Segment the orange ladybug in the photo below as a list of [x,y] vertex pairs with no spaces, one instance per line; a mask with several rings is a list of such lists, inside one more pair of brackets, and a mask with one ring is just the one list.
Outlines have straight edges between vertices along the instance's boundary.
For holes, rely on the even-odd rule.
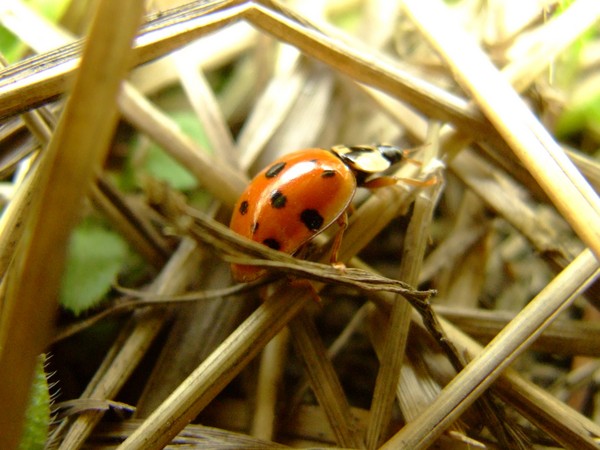
[[[335,264],[343,230],[346,226],[346,214],[358,186],[372,188],[395,184],[395,178],[374,175],[401,161],[406,151],[392,145],[354,146],[350,147],[339,145],[328,150],[316,148],[307,149],[288,154],[276,160],[255,177],[236,203],[230,224],[232,230],[243,236],[277,250],[293,254],[306,242],[336,222],[340,223],[341,229],[334,243],[331,260]],[[248,282],[256,280],[265,274],[266,269],[248,265],[232,264],[233,278],[239,282]]]

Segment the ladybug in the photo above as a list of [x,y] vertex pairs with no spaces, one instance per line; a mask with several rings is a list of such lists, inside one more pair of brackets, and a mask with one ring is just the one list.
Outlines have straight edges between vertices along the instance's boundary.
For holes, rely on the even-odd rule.
[[[357,187],[375,188],[397,183],[395,178],[374,175],[403,160],[407,152],[393,145],[369,145],[350,146],[338,145],[328,149],[314,148],[297,151],[281,157],[257,174],[236,203],[230,224],[230,229],[247,238],[288,254],[294,254],[306,242],[337,221],[341,228],[334,242],[331,259],[335,264],[343,230],[347,224],[347,212]],[[264,276],[266,269],[248,265],[232,264],[233,278],[239,282],[250,282]]]

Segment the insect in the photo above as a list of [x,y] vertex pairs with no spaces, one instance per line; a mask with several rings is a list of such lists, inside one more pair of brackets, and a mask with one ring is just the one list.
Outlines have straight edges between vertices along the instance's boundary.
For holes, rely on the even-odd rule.
[[[357,187],[375,188],[397,183],[397,178],[376,175],[404,159],[407,151],[394,146],[377,144],[372,146],[362,145],[349,147],[340,145],[327,149],[314,148],[302,150],[282,156],[260,172],[252,181],[236,203],[230,224],[232,230],[243,236],[277,250],[290,254],[296,253],[303,244],[336,222],[341,226],[334,242],[330,261],[335,265],[343,231],[347,224],[347,212]],[[266,269],[248,265],[232,264],[233,278],[239,282],[250,282],[264,276]]]

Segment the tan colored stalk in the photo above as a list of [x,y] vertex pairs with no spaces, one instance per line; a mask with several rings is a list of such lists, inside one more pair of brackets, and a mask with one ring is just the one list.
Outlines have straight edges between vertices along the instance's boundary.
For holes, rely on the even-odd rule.
[[226,122],[213,91],[201,70],[194,64],[190,54],[193,49],[186,47],[170,56],[176,67],[188,100],[203,127],[211,146],[218,158],[237,168],[238,154],[237,147]]
[[275,437],[277,421],[277,403],[278,393],[281,387],[284,371],[289,339],[289,331],[284,329],[266,345],[261,354],[256,393],[256,399],[254,403],[254,412],[250,434],[260,439],[273,440]]
[[302,356],[308,376],[311,382],[311,387],[326,414],[339,446],[350,448],[364,448],[362,437],[354,425],[354,420],[352,416],[350,406],[331,362],[327,356],[327,352],[319,335],[312,319],[304,309],[288,324],[296,347]]
[[[291,291],[284,288],[267,300],[245,321],[151,414],[129,438],[119,446],[119,450],[150,450],[162,448],[209,403],[250,360],[254,358],[272,337],[279,332],[292,317],[302,310],[311,297],[302,290]],[[284,296],[282,291],[287,291]]]
[[120,110],[126,119],[147,135],[190,171],[216,198],[229,205],[234,204],[247,182],[244,176],[219,158],[213,158],[181,131],[175,122],[155,106],[132,86],[128,83],[123,86],[119,100]]
[[[495,131],[485,119],[469,108],[466,101],[404,71],[400,66],[381,55],[375,58],[357,41],[346,42],[329,36],[320,31],[305,18],[301,18],[278,2],[264,0],[264,4],[214,1],[205,8],[190,6],[175,9],[163,15],[160,21],[147,23],[136,40],[135,53],[136,63],[141,64],[174,50],[193,39],[203,36],[236,20],[245,19],[258,27],[358,81],[374,86],[404,100],[435,118],[451,121],[459,128],[469,131],[479,138],[494,141],[498,140]],[[6,70],[0,78],[0,117],[13,113],[63,92],[69,78],[77,66],[77,52],[81,44],[78,42],[67,46],[51,55],[43,55]],[[48,67],[41,76],[38,72],[41,66]],[[320,23],[325,28],[333,33],[333,28]],[[206,14],[209,9],[214,12]]]
[[[117,340],[88,385],[80,398],[111,399],[115,397],[145,354],[147,350],[170,316],[163,308],[150,308],[136,312],[130,320],[130,326],[124,328],[121,338]],[[192,280],[196,276],[199,259],[196,243],[188,239],[183,241],[169,262],[151,285],[149,291],[158,294],[177,294],[187,287]],[[81,447],[94,428],[104,415],[104,410],[91,410],[78,415],[73,421],[61,442],[59,450],[73,450]]]
[[[561,318],[550,325],[544,332],[532,345],[533,350],[561,355],[576,355],[596,357],[600,356],[600,324],[596,321],[570,320]],[[509,311],[477,309],[473,308],[463,309],[448,305],[437,305],[433,308],[437,313],[460,329],[468,335],[482,342],[488,342],[512,320],[516,314]]]
[[0,416],[0,447],[8,449],[17,447],[36,358],[45,348],[53,331],[53,322],[57,307],[57,295],[70,232],[78,218],[83,197],[106,153],[116,122],[116,95],[122,79],[131,63],[130,47],[141,17],[143,1],[125,3],[115,0],[107,0],[99,4],[88,38],[78,76],[56,131],[38,167],[39,189],[32,202],[25,237],[18,249],[23,252],[13,264],[5,305],[2,312],[0,344],[0,379],[13,381],[0,384],[0,402],[3,406]]
[[[0,219],[0,274],[6,274],[14,258],[16,250],[25,230],[23,224],[26,220],[27,215],[38,188],[37,183],[38,181],[35,175],[39,161],[33,160],[29,161],[30,169],[23,179],[13,184],[14,190],[14,194],[11,200],[7,205]],[[4,301],[0,300],[0,306]]]
[[[562,443],[568,448],[593,448],[598,444],[593,440],[600,436],[600,426],[585,416],[571,408],[543,389],[532,382],[526,380],[522,377],[512,368],[507,368],[502,373],[492,387],[502,399],[514,407],[533,424],[543,430],[557,441]],[[453,341],[462,348],[463,352],[471,355],[480,353],[483,349],[478,343],[446,322],[444,328]]]
[[[516,91],[522,92],[534,82],[537,77],[547,70],[549,63],[581,35],[582,31],[591,28],[600,18],[600,9],[596,0],[579,0],[574,2],[563,12],[530,34],[526,34],[522,39],[518,39],[514,47],[528,46],[527,52],[519,51],[518,58],[514,60],[502,70],[504,76],[509,80],[514,80],[512,84]],[[506,52],[510,54],[512,49]]]
[[492,342],[447,385],[438,398],[421,413],[418,418],[408,424],[383,446],[382,449],[408,448],[415,449],[426,448],[437,439],[444,429],[459,417],[476,399],[511,363],[520,354],[528,348],[528,344],[537,338],[546,327],[563,311],[570,306],[575,297],[581,293],[599,274],[598,264],[590,250],[585,250],[529,303],[496,337]]
[[[377,377],[371,407],[371,414],[366,436],[367,449],[376,449],[385,437],[390,421],[403,359],[409,330],[411,305],[402,296],[398,296],[392,305],[387,326],[385,342],[380,360],[380,367]],[[425,191],[418,194],[414,205],[413,214],[407,232],[398,278],[412,285],[417,284],[429,236],[429,227],[432,220],[437,198],[434,193]],[[426,150],[430,155],[438,150],[435,132],[430,133],[432,145]],[[440,181],[435,192],[438,196],[441,192],[442,185]],[[439,131],[439,126],[433,126],[433,130]]]
[[240,158],[239,165],[242,170],[248,171],[260,153],[267,144],[292,108],[300,93],[307,77],[307,72],[301,63],[301,58],[296,58],[296,62],[280,73],[273,76],[262,93],[257,99],[251,113],[246,120],[238,138],[239,148],[243,148],[244,152]]
[[[572,443],[575,448],[590,448],[594,445],[593,436],[600,436],[600,427],[586,417],[561,402],[542,388],[524,379],[513,369],[507,368],[500,375],[493,387],[497,393],[535,425],[544,430],[558,442],[565,442]],[[445,331],[462,355],[477,355],[483,351],[483,347],[444,319],[439,319]],[[377,292],[373,298],[382,301],[381,306],[386,309],[390,309],[393,298],[389,293]],[[417,310],[412,310],[412,320],[422,328],[426,329]],[[356,258],[354,258],[355,266],[368,270],[374,271]],[[421,416],[414,414],[411,421]]]
[[98,178],[92,186],[89,196],[91,202],[110,222],[121,235],[125,236],[129,244],[147,261],[156,268],[161,268],[172,251],[166,239],[157,233],[155,229],[150,226],[149,219],[140,212],[128,205],[122,193],[116,189],[105,179]]
[[[367,303],[360,308],[330,346],[327,350],[327,358],[333,361],[340,352],[348,345],[351,338],[362,327],[369,309],[369,304]],[[310,387],[310,386],[307,380],[299,385],[298,389],[293,394],[289,396],[290,399],[288,403],[289,410],[294,411],[301,406],[302,401],[306,392]]]
[[[37,191],[38,186],[36,186],[37,178],[33,175],[36,171],[38,160],[36,155],[32,155],[26,162],[22,162],[20,166],[21,173],[25,175],[17,177],[13,183],[14,195],[6,207],[0,219],[0,274],[5,274],[14,256],[15,250],[25,229],[22,225],[25,219],[31,203],[33,194]],[[51,138],[52,130],[39,111],[28,111],[21,116],[25,124],[42,146],[46,146]],[[0,54],[0,67],[5,67],[6,63]],[[1,305],[3,300],[0,300]]]
[[[469,92],[515,153],[580,237],[600,259],[600,199],[551,136],[489,59],[467,34],[450,19],[451,13],[440,0],[407,0],[404,4],[407,11],[421,31],[438,51],[452,70],[460,84]],[[600,8],[600,2],[587,2],[591,15]]]
[[[82,41],[79,40],[49,54],[36,56],[27,61],[8,68],[0,79],[0,116],[9,115],[65,92],[79,64]],[[206,14],[208,10],[218,9],[217,7],[239,2],[216,0],[206,5],[188,5],[172,10],[173,17],[166,16],[161,19],[158,27],[153,23],[145,23],[134,44],[133,60],[135,65],[150,61],[174,50],[194,39],[217,29],[236,19],[245,6],[229,8],[222,12]],[[27,77],[23,78],[18,75],[18,68],[21,64],[27,66],[32,70]],[[4,23],[6,18],[12,15],[0,10],[3,14],[0,18]],[[191,28],[187,21],[195,19]],[[16,74],[16,79],[11,77]]]
[[[402,70],[400,66],[381,55],[375,58],[364,50],[361,44],[348,38],[348,42],[332,38],[320,31],[314,24],[304,25],[308,20],[294,21],[295,14],[276,1],[263,1],[264,5],[258,5],[243,11],[244,18],[281,40],[295,46],[304,52],[357,81],[375,87],[403,100],[427,113],[431,117],[452,122],[459,128],[467,130],[478,136],[492,139],[496,135],[488,122],[468,108],[464,100],[434,86]],[[325,27],[324,23],[318,27]]]
[[[200,449],[208,448],[225,450],[252,449],[289,449],[290,447],[280,444],[255,438],[244,434],[197,424],[191,424],[174,439],[175,443],[167,448]],[[90,448],[104,448],[107,441],[118,442],[125,439],[140,426],[139,420],[132,419],[104,424],[97,440],[91,438]],[[244,415],[245,409],[232,407],[228,404],[227,416],[237,418]],[[304,430],[300,429],[297,434],[301,435]],[[233,406],[241,406],[237,404]]]
[[[127,82],[123,86],[119,96],[119,108],[125,119],[134,125],[139,130],[145,133],[199,179],[207,187],[212,190],[213,195],[227,204],[233,204],[243,189],[247,181],[245,177],[238,172],[229,164],[222,163],[222,158],[211,158],[206,150],[202,149],[180,130],[176,123],[147,100],[140,92]],[[71,38],[52,25],[45,21],[38,21],[39,26],[35,33],[28,27],[22,26],[28,20],[38,16],[24,8],[19,10],[19,14],[24,14],[20,21],[16,22],[14,31],[19,33],[19,37],[24,41],[36,46],[35,51],[48,51],[44,42],[63,43],[66,47],[73,44],[67,44]],[[188,74],[185,79],[189,89],[192,81],[188,79],[192,77]],[[46,41],[39,39],[41,35],[46,36]],[[194,89],[201,89],[198,85],[194,83]]]

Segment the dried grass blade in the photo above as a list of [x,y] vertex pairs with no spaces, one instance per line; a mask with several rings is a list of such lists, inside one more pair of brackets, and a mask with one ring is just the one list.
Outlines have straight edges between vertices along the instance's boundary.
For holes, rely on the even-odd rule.
[[[31,108],[64,93],[78,67],[83,42],[79,40],[60,48],[28,59],[0,71],[0,118]],[[248,8],[246,4],[236,5],[241,2],[237,0],[216,0],[199,4],[195,2],[169,11],[145,24],[134,43],[133,64],[139,65],[159,57],[184,45],[192,40],[224,26],[238,19],[243,9]],[[7,14],[0,15],[0,20],[4,20]]]
[[350,407],[337,375],[330,360],[327,356],[327,352],[312,320],[306,311],[302,311],[289,324],[292,337],[297,348],[301,354],[310,380],[313,391],[326,414],[339,446],[352,448],[365,448],[362,439],[354,425]]
[[[467,89],[510,146],[583,241],[600,257],[600,200],[591,187],[558,145],[484,53],[465,32],[448,19],[451,15],[446,6],[435,0],[420,1],[408,0],[403,4],[415,23],[450,66],[461,85]],[[600,7],[600,3],[587,4],[591,13]]]
[[586,249],[546,287],[503,329],[489,345],[450,382],[434,403],[424,410],[417,419],[408,424],[381,448],[387,449],[398,448],[426,448],[484,391],[519,354],[526,350],[529,343],[536,339],[558,314],[570,305],[574,298],[582,292],[599,274],[598,264],[591,251]]
[[[221,158],[215,157],[211,158],[208,154],[184,134],[179,129],[175,123],[147,100],[140,92],[128,82],[124,85],[119,95],[119,109],[126,119],[145,133],[185,166],[206,186],[214,189],[213,195],[229,204],[233,204],[243,189],[247,180],[243,175],[233,169],[231,164],[225,164]],[[60,34],[57,29],[43,22],[46,26],[35,31],[37,35],[43,34],[49,42],[67,39],[64,34]],[[19,36],[25,41],[29,41],[28,29],[23,29],[23,34]],[[41,51],[45,48],[36,48],[37,51]],[[0,86],[3,81],[0,74]],[[0,99],[2,96],[0,87]]]
[[[508,368],[501,373],[497,383],[493,384],[492,388],[509,403],[516,408],[529,420],[535,425],[544,430],[558,442],[571,443],[573,448],[595,448],[594,438],[600,436],[600,427],[588,418],[569,407],[557,399],[542,388],[520,377],[515,370]],[[442,318],[440,322],[445,332],[456,346],[462,355],[477,355],[483,350],[482,346],[450,323]],[[387,310],[391,307],[394,297],[386,292],[380,292],[373,295],[379,302],[378,304]],[[422,316],[416,310],[411,313],[414,323],[426,330]],[[414,413],[411,421],[418,416]],[[425,406],[429,402],[420,404]]]
[[403,281],[390,279],[361,269],[345,268],[342,272],[330,265],[299,259],[285,253],[271,249],[259,243],[247,239],[232,231],[227,227],[209,218],[199,211],[189,207],[181,196],[164,185],[149,183],[147,187],[150,200],[161,213],[183,233],[188,233],[199,242],[205,243],[219,251],[223,259],[232,262],[269,268],[275,271],[288,273],[316,281],[348,285],[370,291],[387,291],[401,294],[416,301],[426,301],[435,291],[417,291]]
[[196,176],[199,181],[218,199],[229,205],[234,204],[246,185],[246,178],[224,161],[219,158],[211,157],[180,130],[176,123],[156,107],[145,97],[131,85],[126,83],[119,97],[119,107],[126,119],[147,135]]
[[[492,387],[498,395],[514,407],[532,423],[545,431],[558,442],[564,443],[566,448],[589,449],[597,448],[594,439],[600,438],[600,426],[585,416],[566,405],[546,390],[523,378],[513,369],[509,368],[504,370]],[[461,348],[462,353],[474,355],[479,353],[483,350],[481,345],[468,336],[461,332],[448,322],[444,322],[444,329],[453,341]]]
[[[574,2],[562,13],[552,19],[529,35],[522,38],[528,43],[529,51],[518,60],[513,61],[501,70],[508,80],[513,80],[513,87],[519,92],[523,92],[547,68],[548,64],[578,38],[579,38],[583,31],[589,28],[600,19],[600,10],[597,6],[597,0],[579,0]],[[519,38],[516,45],[524,45]]]
[[344,73],[355,80],[385,91],[407,102],[437,119],[453,122],[457,127],[476,134],[483,139],[492,139],[497,134],[480,115],[467,107],[467,103],[462,99],[455,96],[401,70],[399,66],[381,54],[375,59],[371,53],[363,52],[359,42],[348,43],[330,37],[320,31],[318,27],[297,15],[277,1],[262,1],[267,7],[256,4],[242,12],[244,17],[257,26],[281,40],[295,46],[305,53]]
[[[600,323],[596,321],[574,320],[561,318],[553,323],[532,345],[533,350],[561,355],[572,355],[596,357],[600,357]],[[447,305],[437,305],[433,308],[439,315],[449,321],[470,336],[481,342],[488,342],[514,318],[515,314],[510,311],[463,308],[457,308]]]
[[274,335],[278,333],[298,312],[302,310],[311,297],[300,291],[292,291],[285,288],[277,292],[266,301],[225,340],[142,424],[118,449],[123,450],[152,450],[162,448],[210,402],[258,353]]
[[251,113],[245,122],[238,138],[239,148],[244,149],[238,165],[246,172],[255,161],[261,150],[265,147],[277,128],[281,125],[292,108],[306,82],[307,72],[301,62],[301,58],[297,57],[295,63],[290,66],[288,70],[274,76],[270,81],[254,105]]
[[[130,319],[130,326],[126,326],[119,339],[114,344],[80,398],[110,399],[114,398],[144,355],[156,336],[170,317],[163,308],[159,309],[152,308],[140,311]],[[182,291],[190,282],[195,275],[199,257],[196,244],[190,240],[184,240],[162,271],[150,287],[150,291],[157,294],[177,293]],[[105,411],[90,411],[79,416],[72,422],[61,443],[59,449],[70,450],[80,448],[95,426],[103,417]]]
[[[380,367],[376,381],[371,408],[371,413],[366,437],[367,449],[373,449],[378,448],[390,423],[394,399],[404,356],[410,321],[410,303],[399,298],[394,301],[390,312],[385,342],[380,360]],[[415,200],[413,214],[407,230],[406,242],[401,261],[399,277],[409,284],[417,284],[429,236],[429,230],[437,200],[443,189],[443,185],[439,182],[434,192],[429,191],[420,193]],[[439,131],[439,127],[435,126],[431,129]],[[437,143],[435,136],[433,140]]]
[[237,167],[238,155],[237,148],[230,130],[213,91],[201,69],[199,70],[190,58],[193,48],[186,47],[172,54],[171,58],[176,67],[188,100],[203,126],[211,146],[218,157],[226,161],[233,167]]
[[160,235],[149,225],[149,219],[128,204],[123,194],[114,187],[106,178],[100,177],[92,186],[89,198],[96,208],[104,214],[121,234],[127,237],[128,242],[154,267],[159,268],[164,265],[172,251],[164,237]]
[[138,27],[143,9],[142,1],[124,3],[117,0],[107,0],[99,4],[87,42],[79,74],[54,136],[39,166],[39,191],[31,210],[27,238],[20,247],[25,253],[13,265],[6,302],[3,308],[0,345],[0,378],[14,382],[0,384],[0,402],[3,406],[0,418],[0,448],[15,448],[18,442],[36,356],[44,350],[52,333],[52,321],[57,308],[56,299],[70,232],[78,217],[83,196],[107,150],[116,122],[116,97],[120,83],[130,65],[131,55],[130,47]]
[[282,385],[284,378],[286,355],[288,350],[289,334],[288,329],[284,329],[269,342],[262,351],[258,376],[257,384],[255,405],[250,434],[255,437],[268,440],[273,440],[277,425],[277,413],[278,393]]
[[[290,447],[270,441],[263,440],[243,434],[230,431],[196,424],[190,424],[173,439],[173,444],[166,448],[171,449],[199,449],[232,450],[289,449]],[[140,420],[129,420],[116,423],[103,424],[90,447],[99,448],[105,448],[109,445],[113,448],[114,443],[125,439],[140,426]]]

